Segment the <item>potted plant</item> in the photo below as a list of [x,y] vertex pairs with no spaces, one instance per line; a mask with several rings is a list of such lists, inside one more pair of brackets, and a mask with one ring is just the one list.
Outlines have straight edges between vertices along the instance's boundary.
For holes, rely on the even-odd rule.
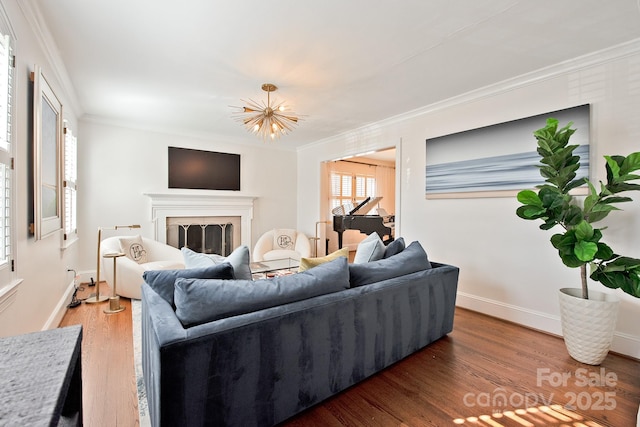
[[[589,292],[587,281],[587,263],[590,267],[589,277],[609,288],[619,289],[640,299],[640,259],[623,256],[616,253],[602,240],[605,227],[597,228],[592,225],[608,216],[613,210],[619,210],[618,204],[631,201],[631,198],[617,195],[627,191],[640,190],[640,185],[629,182],[640,179],[634,172],[640,169],[640,151],[626,156],[605,156],[607,183],[599,182],[599,189],[586,178],[576,178],[580,158],[572,153],[579,145],[569,145],[569,139],[576,129],[571,129],[572,122],[558,130],[558,119],[548,118],[545,127],[534,132],[538,145],[537,151],[541,158],[540,173],[546,182],[536,187],[538,191],[526,190],[518,192],[517,199],[521,203],[516,212],[519,217],[529,220],[542,219],[540,227],[544,231],[560,225],[562,230],[551,237],[551,242],[566,266],[580,269],[582,289],[560,289],[560,295],[562,328],[566,346],[571,356],[580,362],[597,365],[607,356],[613,335],[617,314],[618,299],[615,295],[598,292]],[[585,197],[576,197],[571,191],[585,184],[589,187]]]

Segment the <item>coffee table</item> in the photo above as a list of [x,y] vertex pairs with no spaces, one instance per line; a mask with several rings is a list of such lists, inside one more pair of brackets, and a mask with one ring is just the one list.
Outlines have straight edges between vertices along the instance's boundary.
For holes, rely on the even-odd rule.
[[275,272],[284,271],[290,272],[294,269],[298,268],[300,264],[299,260],[291,258],[282,258],[284,259],[265,260],[257,262],[250,263],[250,267],[252,274],[263,274],[267,277],[267,273],[271,273]]

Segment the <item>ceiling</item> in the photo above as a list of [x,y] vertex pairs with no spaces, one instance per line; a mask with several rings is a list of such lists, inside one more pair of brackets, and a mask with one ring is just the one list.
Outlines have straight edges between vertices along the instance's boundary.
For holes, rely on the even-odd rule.
[[231,106],[241,106],[241,99],[267,100],[260,86],[267,81],[280,87],[272,96],[291,105],[293,111],[305,116],[295,131],[270,145],[292,149],[575,57],[640,38],[640,0],[482,0],[404,0],[397,2],[377,0],[329,0],[310,2],[290,0],[248,1],[188,0],[33,0],[56,44],[78,99],[78,114],[86,118],[141,128],[207,138],[213,141],[266,144],[248,132],[233,118]]

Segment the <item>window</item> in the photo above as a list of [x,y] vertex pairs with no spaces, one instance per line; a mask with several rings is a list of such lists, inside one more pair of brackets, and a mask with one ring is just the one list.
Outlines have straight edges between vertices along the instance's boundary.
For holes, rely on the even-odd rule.
[[331,172],[331,187],[330,210],[343,205],[351,205],[356,206],[367,198],[376,196],[376,180],[374,176],[365,175],[340,172]]
[[363,201],[368,197],[375,197],[376,193],[376,182],[375,177],[371,176],[355,175],[355,186],[356,202],[359,203]]
[[352,202],[352,175],[343,173],[331,172],[331,195],[330,210],[332,209]]
[[13,146],[12,142],[13,130],[12,126],[13,110],[13,81],[14,59],[11,36],[3,34],[5,25],[0,16],[0,304],[10,296],[12,287],[7,287],[14,279],[14,267],[12,257],[13,243],[13,225],[12,221],[13,207]]
[[64,179],[63,183],[64,191],[64,203],[63,207],[64,229],[64,247],[68,246],[77,239],[77,203],[76,199],[77,191],[76,187],[77,175],[77,139],[73,134],[70,128],[65,123],[64,134]]

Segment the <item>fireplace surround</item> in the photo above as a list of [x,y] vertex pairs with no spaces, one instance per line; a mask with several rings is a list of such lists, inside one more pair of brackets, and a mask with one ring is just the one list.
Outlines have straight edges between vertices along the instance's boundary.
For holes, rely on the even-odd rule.
[[[253,218],[253,208],[255,197],[246,195],[208,194],[198,194],[178,192],[174,193],[144,193],[151,199],[151,218],[154,225],[154,239],[169,245],[168,234],[172,223],[195,224],[199,226],[211,224],[223,224],[225,229],[228,224],[233,224],[233,246],[245,245],[251,247],[252,238],[251,231],[251,222]],[[228,235],[223,234],[221,238],[226,239]]]

